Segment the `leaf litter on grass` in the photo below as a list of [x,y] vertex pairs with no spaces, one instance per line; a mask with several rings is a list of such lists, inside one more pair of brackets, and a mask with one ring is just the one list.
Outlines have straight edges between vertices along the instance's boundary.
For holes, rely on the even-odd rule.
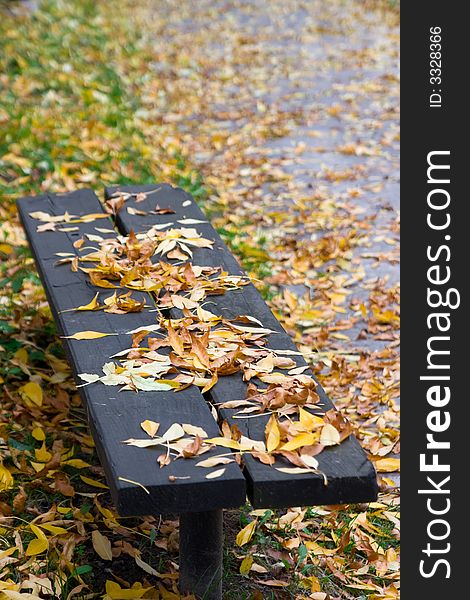
[[[399,289],[392,273],[398,259],[398,218],[388,199],[398,135],[397,111],[395,15],[357,3],[302,6],[294,1],[270,3],[269,16],[260,7],[235,3],[225,12],[204,1],[196,10],[186,2],[160,13],[152,3],[143,0],[113,12],[103,2],[44,2],[34,13],[1,15],[2,66],[0,119],[4,133],[0,166],[5,200],[1,206],[2,295],[0,309],[2,407],[0,476],[2,532],[0,593],[6,598],[18,593],[35,597],[177,597],[177,522],[153,517],[131,520],[118,518],[105,488],[93,485],[104,481],[74,385],[12,203],[17,197],[43,191],[62,192],[84,186],[171,181],[195,195],[257,284],[334,401],[352,423],[381,473],[381,492],[378,502],[360,506],[299,508],[227,515],[231,539],[252,522],[253,534],[244,546],[227,549],[226,597],[326,598],[398,598],[399,505],[392,478],[399,449],[398,416],[398,359]],[[93,530],[110,540],[113,561],[104,560],[92,547]],[[77,227],[67,215],[62,222],[38,221],[38,227],[56,229]],[[27,549],[40,550],[46,536],[48,550],[27,556]],[[327,56],[311,59],[320,42]],[[198,227],[195,223],[175,223],[174,229]],[[170,251],[188,254],[178,241]],[[365,29],[378,37],[360,38]],[[353,76],[335,78],[350,68]],[[333,99],[321,96],[323,84]],[[277,439],[274,429],[268,437],[272,445]]]

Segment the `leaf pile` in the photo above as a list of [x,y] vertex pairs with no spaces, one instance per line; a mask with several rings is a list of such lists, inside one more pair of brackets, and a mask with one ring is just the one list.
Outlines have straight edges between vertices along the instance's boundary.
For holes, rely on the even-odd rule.
[[[92,284],[108,288],[114,280],[119,286],[162,294],[163,303],[158,299],[156,305],[182,308],[183,317],[179,319],[160,318],[158,326],[141,327],[133,333],[132,349],[118,353],[128,358],[119,363],[109,362],[103,366],[103,375],[84,373],[78,375],[88,384],[99,382],[109,386],[120,385],[122,389],[138,391],[178,391],[190,385],[200,386],[205,394],[217,383],[219,377],[241,372],[245,382],[255,377],[268,388],[259,390],[251,382],[245,401],[224,403],[224,407],[245,406],[238,414],[272,412],[266,433],[266,440],[240,440],[241,434],[232,431],[229,436],[212,443],[250,454],[268,466],[274,464],[274,454],[280,455],[299,468],[277,467],[286,472],[304,473],[319,466],[314,456],[326,446],[338,444],[351,433],[351,427],[338,415],[333,419],[342,425],[338,431],[332,423],[333,417],[326,421],[319,416],[308,415],[305,409],[299,412],[301,406],[312,408],[319,400],[314,379],[302,373],[306,367],[298,368],[291,358],[279,356],[266,346],[266,336],[274,333],[250,315],[229,320],[203,309],[200,303],[207,293],[218,294],[225,292],[224,284],[233,289],[247,283],[246,279],[221,273],[216,278],[209,279],[206,272],[217,273],[220,269],[209,269],[187,262],[175,271],[174,265],[160,261],[154,264],[151,259],[165,251],[179,233],[175,230],[158,231],[154,228],[144,233],[98,240],[94,235],[92,241],[99,242],[99,249],[76,258],[62,258],[59,262],[71,262],[72,270],[80,269],[88,275]],[[195,246],[211,248],[212,242],[201,237],[196,230],[181,230],[185,240],[191,240]],[[74,339],[94,339],[106,334],[87,331],[68,336]],[[180,452],[179,456],[192,457],[210,448],[194,440],[189,445],[198,445],[198,452]],[[76,310],[97,310],[96,296],[91,303]],[[106,305],[116,302],[116,293],[104,301]],[[80,266],[81,262],[95,262],[94,268]],[[183,439],[168,447],[180,450]],[[73,244],[80,250],[84,242],[83,238]],[[159,337],[147,337],[151,331],[159,332]],[[158,353],[160,348],[168,348],[169,354]],[[176,294],[182,290],[188,294],[189,298]],[[274,369],[290,369],[287,375]],[[170,463],[169,455],[159,466]],[[299,416],[299,422],[292,421],[295,414]],[[146,338],[145,347],[139,344]],[[170,441],[163,439],[154,444]]]
[[[115,289],[119,287],[154,294],[158,297],[157,306],[161,308],[196,308],[207,295],[219,295],[247,284],[248,280],[242,277],[230,276],[219,267],[201,267],[188,262],[173,264],[164,261],[152,262],[152,256],[167,255],[169,259],[187,260],[193,254],[188,246],[211,248],[213,242],[204,238],[193,228],[170,229],[161,232],[160,226],[156,225],[147,232],[125,236],[103,238],[98,235],[85,234],[87,239],[81,238],[74,243],[75,248],[83,254],[79,256],[59,253],[58,264],[70,263],[73,271],[81,270],[86,272],[92,284],[98,287]],[[112,302],[108,297],[104,304],[126,304],[125,298],[122,294],[119,301],[114,295]],[[86,241],[98,242],[98,249],[85,245]],[[96,310],[93,300],[89,310]],[[185,296],[177,295],[178,292],[188,292]],[[83,306],[76,309],[86,310]]]

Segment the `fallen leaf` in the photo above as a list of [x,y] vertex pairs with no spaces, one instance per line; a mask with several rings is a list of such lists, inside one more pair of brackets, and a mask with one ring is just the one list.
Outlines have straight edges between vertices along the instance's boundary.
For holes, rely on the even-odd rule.
[[22,396],[33,403],[38,406],[42,406],[43,397],[43,393],[41,388],[36,382],[30,381],[24,385],[19,388],[19,391]]
[[156,577],[162,578],[162,575],[147,563],[141,559],[138,555],[139,554],[135,554],[134,558],[137,565],[141,568],[147,573]]
[[14,486],[14,481],[13,477],[8,469],[0,462],[0,491],[5,491],[9,489]]
[[213,444],[224,447],[233,449],[238,450],[241,448],[240,443],[235,440],[228,439],[223,437],[215,437],[213,438],[209,438],[205,440],[206,443]]
[[97,300],[99,295],[99,292],[97,292],[94,297],[88,304],[77,307],[75,310],[80,311],[86,311],[90,310],[90,311],[99,309],[99,304]]
[[106,596],[113,600],[134,600],[142,598],[148,591],[153,589],[149,587],[143,588],[140,584],[136,583],[130,589],[123,588],[117,583],[113,581],[107,580],[105,585],[106,591]]
[[341,440],[340,434],[336,428],[332,424],[326,423],[323,428],[321,432],[319,441],[321,445],[326,446],[330,446],[339,444]]
[[181,425],[184,431],[187,435],[195,436],[197,435],[202,438],[207,438],[207,434],[205,430],[203,428],[189,424],[183,423]]
[[205,478],[208,479],[214,479],[220,477],[224,474],[226,469],[224,468],[223,468],[207,474]]
[[111,561],[113,558],[112,554],[111,543],[109,539],[98,531],[99,530],[94,530],[91,536],[92,540],[92,544],[95,551],[103,560]]
[[196,466],[209,468],[214,467],[221,464],[228,464],[232,462],[235,462],[234,459],[228,457],[218,456],[220,457],[216,456],[215,457],[211,457],[209,458],[196,463]]
[[276,467],[276,471],[277,470],[283,473],[290,474],[304,474],[313,473],[312,469],[299,467]]
[[80,479],[85,483],[93,487],[96,487],[102,489],[109,489],[109,487],[105,484],[99,481],[97,481],[91,478],[81,475],[80,474]]
[[159,428],[160,424],[156,422],[150,420],[146,420],[142,422],[141,421],[140,425],[143,430],[151,437],[155,436]]
[[43,531],[38,527],[30,522],[29,526],[31,530],[36,537],[35,539],[31,540],[26,550],[26,556],[34,556],[40,554],[48,549],[49,545],[47,538]]
[[271,579],[272,580],[254,580],[259,584],[268,586],[273,587],[288,587],[289,583],[288,583],[284,581]]
[[169,428],[162,437],[162,441],[167,442],[171,442],[178,439],[183,437],[186,434],[182,426],[174,422]]
[[247,555],[243,560],[240,566],[239,570],[240,574],[245,576],[249,573],[253,563],[253,556],[251,555]]
[[112,335],[118,335],[118,333],[114,333],[108,332],[108,333],[93,331],[81,331],[69,336],[61,336],[65,339],[85,340],[89,340],[96,339]]
[[396,458],[388,457],[390,458],[386,458],[380,459],[374,462],[376,468],[378,472],[392,472],[400,470],[400,459]]
[[254,533],[257,523],[256,519],[252,521],[241,530],[239,532],[236,537],[236,541],[237,545],[242,546],[248,543],[251,539]]
[[272,414],[266,426],[265,432],[266,434],[266,447],[268,452],[272,452],[274,450],[279,446],[281,438],[281,433],[278,424],[276,416]]

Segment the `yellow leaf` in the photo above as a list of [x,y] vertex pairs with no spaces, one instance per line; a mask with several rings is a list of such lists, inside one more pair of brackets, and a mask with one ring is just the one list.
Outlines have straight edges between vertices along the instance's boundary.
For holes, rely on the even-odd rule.
[[43,531],[33,524],[29,524],[30,528],[32,532],[36,535],[35,539],[31,540],[26,550],[26,556],[33,556],[41,553],[47,550],[49,545],[47,538]]
[[84,215],[71,222],[84,223],[92,222],[93,221],[97,219],[109,218],[109,214],[97,213],[89,213],[91,214]]
[[320,436],[320,444],[324,446],[329,446],[336,445],[340,443],[340,434],[336,428],[332,424],[327,423],[322,429]]
[[30,523],[29,526],[31,530],[36,536],[36,537],[40,539],[47,540],[47,538],[43,531],[37,526],[32,523]]
[[378,472],[393,472],[399,470],[400,466],[400,459],[396,458],[384,458],[375,462],[375,466]]
[[31,556],[39,554],[47,550],[48,548],[48,544],[47,540],[35,538],[29,544],[26,550],[26,556]]
[[266,443],[267,451],[271,452],[277,448],[280,442],[281,437],[281,433],[278,424],[276,416],[272,414],[267,424],[265,429],[266,437]]
[[3,551],[0,551],[0,559],[10,556],[19,549],[18,548],[17,546],[13,546]]
[[257,520],[255,519],[246,526],[238,533],[236,537],[236,541],[237,545],[242,546],[249,542],[253,535],[256,528]]
[[307,430],[310,431],[319,426],[325,424],[323,419],[317,416],[310,413],[306,410],[299,406],[299,421],[302,427]]
[[270,354],[257,362],[253,367],[255,369],[259,372],[271,373],[273,371],[274,367],[274,354],[270,353]]
[[95,502],[100,513],[105,517],[105,521],[108,520],[116,524],[117,524],[116,515],[110,510],[106,508],[102,507],[98,500],[96,498]]
[[198,306],[196,310],[197,315],[198,317],[201,321],[208,322],[212,320],[218,320],[221,318],[210,312],[204,309],[200,306]]
[[239,571],[241,575],[248,575],[249,572],[253,563],[253,556],[251,555],[247,555],[243,560],[240,566],[240,570]]
[[69,459],[71,460],[66,460],[62,462],[61,461],[61,465],[71,466],[71,467],[79,469],[84,468],[90,467],[91,465],[81,459]]
[[81,480],[85,483],[91,486],[104,489],[109,489],[109,487],[103,483],[87,477],[80,475]]
[[109,539],[97,530],[92,531],[92,541],[93,547],[96,553],[104,560],[111,561],[113,557],[112,554],[111,543]]
[[37,472],[42,471],[44,468],[44,463],[40,463],[32,461],[31,460],[31,465],[35,470]]
[[97,292],[94,297],[88,304],[77,307],[75,310],[81,311],[96,310],[100,308],[97,300],[99,295],[99,292]]
[[52,457],[52,455],[46,448],[45,442],[44,441],[40,449],[36,449],[35,452],[35,456],[37,461],[45,463],[49,461]]
[[40,525],[40,527],[48,531],[54,535],[58,535],[67,534],[68,530],[64,528],[48,524],[49,523],[45,523]]
[[307,577],[301,581],[301,586],[307,588],[312,593],[321,591],[321,586],[318,578],[314,576],[309,576],[311,577]]
[[222,437],[213,437],[215,438],[211,438],[204,440],[206,443],[213,444],[220,446],[237,450],[240,450],[241,447],[238,441]]
[[35,382],[31,381],[19,388],[19,392],[24,399],[33,403],[38,406],[42,406],[43,395],[41,387]]
[[14,482],[14,481],[13,477],[8,469],[0,463],[0,491],[5,491],[9,489],[13,486]]
[[140,425],[143,430],[151,437],[155,436],[159,428],[160,424],[156,422],[150,420],[146,420],[142,422],[141,421]]
[[42,428],[40,427],[35,427],[32,431],[32,437],[38,441],[44,441],[45,439],[45,434]]
[[144,588],[139,584],[134,584],[131,589],[121,588],[118,583],[108,580],[106,582],[106,595],[112,600],[135,600],[141,598],[148,591],[153,588]]
[[112,335],[119,335],[116,333],[108,333],[93,331],[81,331],[69,336],[61,336],[65,339],[88,340],[96,339]]
[[20,363],[27,364],[28,362],[28,353],[26,349],[27,348],[22,347],[17,350],[14,355],[14,359]]
[[202,395],[203,394],[207,392],[218,382],[218,378],[217,371],[214,371],[212,374],[211,379],[203,388],[201,391]]
[[289,451],[297,449],[301,447],[313,445],[318,439],[314,434],[310,433],[301,433],[293,438],[292,440],[283,445],[280,449]]
[[104,304],[109,307],[116,303],[117,296],[117,292],[114,292],[112,295],[104,299]]
[[326,548],[314,541],[305,541],[305,545],[309,551],[314,554],[312,555],[319,556],[323,555],[328,556],[332,556],[337,553],[338,549],[337,548],[329,549],[331,548]]

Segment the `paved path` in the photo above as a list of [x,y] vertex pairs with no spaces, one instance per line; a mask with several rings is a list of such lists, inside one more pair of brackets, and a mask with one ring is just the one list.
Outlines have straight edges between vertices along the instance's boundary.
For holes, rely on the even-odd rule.
[[326,377],[324,384],[350,415],[379,430],[380,443],[390,444],[384,429],[397,426],[398,365],[399,197],[399,135],[398,30],[389,15],[367,9],[364,3],[334,0],[330,2],[289,0],[239,2],[203,0],[196,3],[161,4],[158,11],[151,7],[143,15],[143,25],[150,17],[156,21],[152,30],[155,47],[171,43],[175,49],[174,62],[151,65],[169,83],[157,93],[168,106],[168,120],[178,121],[186,154],[205,175],[205,181],[216,188],[223,215],[215,223],[246,236],[242,239],[256,246],[264,237],[271,262],[264,281],[285,292],[272,299],[272,305],[303,351],[317,350],[345,360],[340,369],[348,376]]

